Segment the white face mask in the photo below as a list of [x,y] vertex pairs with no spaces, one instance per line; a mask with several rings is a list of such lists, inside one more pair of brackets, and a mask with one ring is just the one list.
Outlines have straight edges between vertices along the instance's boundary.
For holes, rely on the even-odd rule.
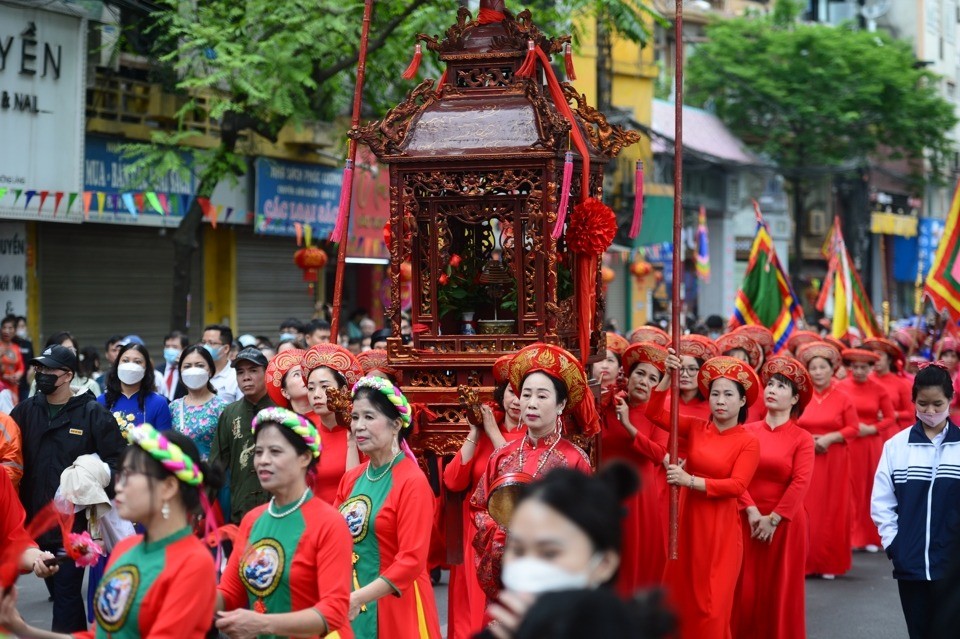
[[29,335],[27,329],[19,329],[16,331],[16,335],[20,338],[25,340],[28,339]]
[[132,385],[140,382],[144,378],[145,368],[137,364],[129,362],[119,364],[117,368],[118,376],[121,382],[128,385]]
[[583,589],[591,587],[590,580],[590,573],[599,563],[600,556],[596,555],[591,561],[591,567],[581,573],[572,573],[550,562],[537,558],[527,557],[505,562],[501,578],[506,589],[511,591],[535,594],[558,591]]
[[186,387],[189,389],[194,390],[204,387],[208,382],[210,378],[208,371],[202,368],[196,367],[193,367],[182,370],[181,374],[181,379]]
[[918,410],[916,411],[916,415],[919,420],[927,426],[931,428],[935,427],[947,419],[950,413],[950,409],[949,408],[939,413],[922,413]]

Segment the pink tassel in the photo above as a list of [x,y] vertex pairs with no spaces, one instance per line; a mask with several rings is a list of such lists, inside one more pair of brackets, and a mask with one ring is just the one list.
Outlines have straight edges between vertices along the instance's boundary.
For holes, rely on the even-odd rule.
[[573,152],[567,151],[565,155],[560,197],[557,210],[557,219],[552,232],[552,239],[559,239],[562,234],[567,214],[567,210],[569,206],[569,197],[572,179],[573,169]]
[[406,440],[401,440],[400,445],[401,449],[408,458],[415,463],[418,463],[416,457]]
[[528,48],[526,56],[522,65],[514,74],[518,77],[533,77],[536,67],[536,47],[533,40],[528,40]]
[[346,227],[349,213],[352,190],[354,161],[347,159],[344,171],[337,220],[334,229],[328,239],[333,242],[340,242],[346,232]]
[[564,59],[565,69],[568,80],[573,81],[577,79],[574,67],[572,55],[572,46],[567,42],[564,46]]
[[402,78],[406,80],[411,80],[416,76],[422,59],[422,48],[420,43],[415,44],[415,52],[412,60],[406,70],[402,73]]
[[629,233],[629,238],[633,239],[638,236],[642,226],[644,187],[644,174],[642,161],[637,161],[636,165],[635,186],[635,200],[632,224]]

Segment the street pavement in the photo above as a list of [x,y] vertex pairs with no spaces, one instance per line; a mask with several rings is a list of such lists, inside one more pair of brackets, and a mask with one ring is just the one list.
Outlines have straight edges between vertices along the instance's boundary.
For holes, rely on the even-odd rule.
[[[904,639],[907,635],[899,602],[896,583],[892,578],[890,564],[883,553],[874,554],[856,553],[852,570],[846,575],[835,580],[810,579],[806,580],[807,596],[807,623],[808,639]],[[52,604],[48,603],[46,589],[41,581],[31,576],[22,576],[18,583],[20,612],[28,622],[41,628],[49,628]],[[446,630],[448,573],[444,573],[442,582],[435,590],[442,628]]]

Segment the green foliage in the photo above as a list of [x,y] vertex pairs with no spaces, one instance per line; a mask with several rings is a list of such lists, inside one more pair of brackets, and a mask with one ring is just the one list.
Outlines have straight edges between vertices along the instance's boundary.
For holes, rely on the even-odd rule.
[[888,146],[894,157],[929,158],[935,173],[945,167],[942,157],[952,151],[947,135],[956,123],[952,105],[936,93],[937,75],[918,67],[910,45],[882,33],[871,33],[846,27],[798,23],[795,1],[779,0],[771,17],[741,18],[714,22],[707,30],[707,41],[698,46],[687,67],[688,102],[712,108],[726,125],[752,147],[774,159],[788,178],[798,180],[812,167],[834,166],[852,160],[862,161]]

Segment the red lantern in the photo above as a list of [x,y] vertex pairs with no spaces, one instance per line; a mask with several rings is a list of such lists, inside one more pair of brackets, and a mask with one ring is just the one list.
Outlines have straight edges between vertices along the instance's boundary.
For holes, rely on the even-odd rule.
[[603,285],[609,285],[615,278],[615,273],[613,269],[604,265],[601,269],[601,277]]
[[649,275],[653,270],[653,265],[644,260],[637,260],[631,264],[630,269],[631,274],[640,279]]
[[302,248],[295,252],[293,261],[303,272],[303,281],[312,283],[317,281],[318,271],[326,266],[328,259],[327,254],[319,247],[310,247]]

